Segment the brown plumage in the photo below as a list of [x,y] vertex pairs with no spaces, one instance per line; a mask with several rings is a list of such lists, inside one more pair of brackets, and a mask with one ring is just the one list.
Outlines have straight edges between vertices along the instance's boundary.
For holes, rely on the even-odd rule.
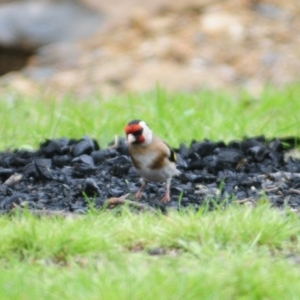
[[180,173],[176,168],[176,154],[168,145],[159,138],[155,136],[145,122],[138,120],[130,121],[125,128],[130,155],[134,166],[136,170],[143,180],[143,183],[140,189],[134,197],[139,198],[142,196],[142,191],[145,187],[148,181],[158,182],[162,181],[166,182],[166,193],[162,201],[166,202],[170,200],[170,185],[172,177]]

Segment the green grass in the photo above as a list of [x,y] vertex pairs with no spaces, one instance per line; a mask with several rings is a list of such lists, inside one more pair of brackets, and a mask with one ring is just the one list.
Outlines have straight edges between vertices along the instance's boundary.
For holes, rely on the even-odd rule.
[[300,100],[300,87],[294,86],[281,91],[269,88],[264,91],[261,96],[254,98],[244,92],[227,93],[223,92],[202,91],[198,93],[188,94],[169,93],[159,88],[153,93],[138,95],[119,96],[111,99],[105,99],[96,95],[87,99],[76,99],[70,95],[57,100],[49,96],[40,95],[33,97],[25,97],[21,95],[1,95],[0,100],[0,149],[26,146],[35,147],[46,138],[55,138],[64,136],[78,138],[87,134],[99,140],[100,144],[104,146],[113,139],[114,135],[124,136],[124,127],[127,122],[136,118],[145,120],[156,134],[160,135],[173,146],[177,146],[181,142],[189,143],[193,139],[231,140],[241,138],[246,135],[251,136],[264,134],[269,137],[291,135],[300,135]]
[[[234,206],[228,209],[208,213],[204,210],[199,212],[172,213],[168,216],[151,214],[135,215],[125,210],[121,216],[117,217],[110,213],[103,212],[69,219],[56,218],[16,217],[1,217],[0,222],[1,229],[0,234],[1,243],[0,248],[2,270],[0,274],[0,299],[200,299],[299,299],[300,289],[299,283],[300,277],[299,264],[296,259],[299,255],[300,222],[298,217],[292,213],[278,211],[262,205],[255,209]],[[149,251],[157,248],[165,250],[162,255],[154,256],[149,255]]]
[[[172,212],[167,216],[148,213],[133,214],[124,208],[119,215],[110,211],[91,212],[84,216],[62,218],[56,217],[34,217],[28,214],[0,217],[0,299],[142,299],[225,299],[300,299],[300,241],[300,221],[297,213],[273,209],[262,203],[257,207],[231,206],[225,210],[220,207],[211,213],[204,208],[197,213],[188,211]],[[138,95],[121,96],[111,99],[95,96],[88,99],[76,99],[69,96],[57,99],[44,95],[28,97],[12,94],[2,94],[0,98],[0,149],[19,147],[36,148],[43,139],[63,136],[79,138],[87,134],[98,140],[103,147],[113,139],[114,135],[124,135],[123,128],[128,121],[135,118],[144,119],[156,133],[164,138],[173,146],[178,146],[181,141],[189,143],[193,139],[231,140],[249,136],[264,134],[268,137],[293,135],[300,136],[300,88],[296,86],[281,90],[268,88],[256,99],[242,91],[233,93],[205,91],[191,94],[172,94],[158,88],[154,93]],[[154,251],[162,253],[155,256],[148,254]]]

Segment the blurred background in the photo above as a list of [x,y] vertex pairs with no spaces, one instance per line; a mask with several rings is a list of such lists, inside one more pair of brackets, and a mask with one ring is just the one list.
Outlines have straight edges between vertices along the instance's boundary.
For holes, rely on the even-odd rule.
[[282,86],[300,81],[300,0],[153,0],[149,1],[129,0],[46,0],[16,1],[0,0],[0,91],[12,89],[20,93],[33,94],[41,90],[56,94],[74,93],[81,98],[98,92],[108,96],[121,93],[150,91],[158,84],[170,90],[181,91],[195,91],[202,88],[225,89],[243,88],[254,94],[259,93],[267,85]]

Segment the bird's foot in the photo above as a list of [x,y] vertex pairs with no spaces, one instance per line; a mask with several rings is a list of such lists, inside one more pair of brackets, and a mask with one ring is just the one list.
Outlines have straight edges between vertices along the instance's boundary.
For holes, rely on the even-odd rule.
[[161,202],[166,203],[170,201],[170,199],[171,199],[169,194],[166,194],[161,200]]
[[141,199],[142,197],[142,193],[143,192],[139,191],[135,194],[134,199]]

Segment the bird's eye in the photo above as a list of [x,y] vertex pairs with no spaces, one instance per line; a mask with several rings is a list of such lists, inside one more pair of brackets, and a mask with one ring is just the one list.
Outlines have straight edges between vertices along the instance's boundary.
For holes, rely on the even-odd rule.
[[143,130],[143,129],[136,131],[135,134],[136,135],[138,136],[142,134]]

